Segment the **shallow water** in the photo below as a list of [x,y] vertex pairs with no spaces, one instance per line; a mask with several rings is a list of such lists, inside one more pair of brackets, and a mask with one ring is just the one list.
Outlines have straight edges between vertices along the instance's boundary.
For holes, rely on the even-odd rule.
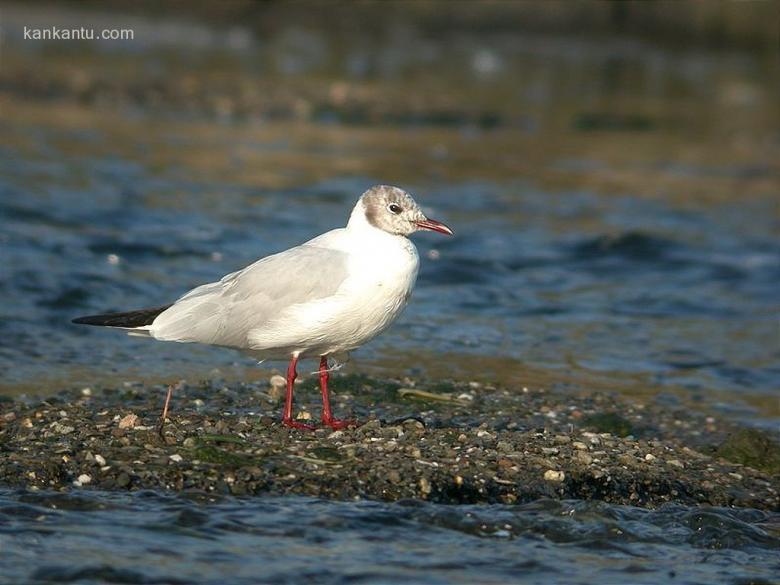
[[[440,136],[410,136],[396,130],[342,131],[355,145],[324,155],[310,180],[288,188],[245,185],[245,176],[221,178],[222,170],[197,169],[197,158],[231,136],[231,128],[212,127],[195,152],[161,169],[154,164],[190,132],[188,126],[159,124],[151,136],[133,136],[131,121],[119,129],[143,146],[143,156],[112,152],[116,130],[103,129],[108,119],[86,119],[93,129],[75,128],[47,119],[34,123],[24,118],[5,124],[0,162],[0,213],[3,218],[0,342],[0,371],[5,392],[54,389],[64,384],[115,384],[127,379],[206,377],[214,367],[229,379],[267,376],[238,353],[212,348],[151,343],[112,332],[73,326],[68,321],[77,315],[163,305],[191,288],[343,223],[358,194],[375,181],[399,182],[413,191],[431,216],[447,221],[457,231],[454,239],[424,233],[414,238],[423,257],[418,286],[406,313],[391,330],[354,355],[353,368],[381,375],[442,376],[541,386],[564,383],[638,393],[666,393],[724,409],[726,414],[777,427],[780,414],[780,345],[777,330],[780,247],[775,201],[761,195],[741,201],[649,198],[630,194],[600,193],[594,189],[553,190],[517,180],[478,178],[466,180],[395,179],[392,173],[318,178],[336,158],[372,157],[364,149],[388,138],[436,144]],[[273,148],[292,162],[329,131],[314,127],[312,134]],[[283,127],[257,130],[252,148],[269,148]],[[484,148],[501,148],[501,137],[485,137]],[[14,140],[24,141],[24,148],[12,148]]]
[[89,491],[76,495],[5,491],[0,493],[0,581],[34,583],[226,583],[355,583],[572,583],[771,583],[780,570],[780,516],[752,510],[692,509],[671,505],[652,511],[596,503],[540,501],[518,506],[448,506],[409,501],[390,504],[363,501],[336,503],[298,497],[245,499],[199,495],[162,495],[154,493],[110,494]]
[[[757,425],[780,429],[780,215],[779,73],[774,60],[735,51],[678,50],[629,39],[469,33],[431,35],[401,21],[379,36],[372,27],[334,37],[327,27],[275,22],[266,36],[241,21],[222,28],[193,20],[88,13],[94,25],[134,27],[135,43],[50,46],[21,41],[20,26],[82,26],[87,18],[75,6],[3,5],[3,62],[0,83],[0,395],[45,394],[66,386],[118,386],[129,379],[156,382],[182,378],[265,379],[269,372],[230,350],[149,342],[69,323],[77,315],[162,305],[194,287],[343,223],[360,192],[379,181],[409,188],[431,216],[451,224],[458,237],[416,236],[423,261],[418,286],[405,314],[393,328],[354,355],[349,369],[381,376],[470,379],[521,386],[616,390],[644,398],[703,407]],[[327,502],[301,498],[209,498],[193,495],[16,492],[0,491],[0,582],[161,583],[350,582],[389,583],[769,583],[780,573],[780,518],[759,511],[669,507],[651,511],[583,502],[536,502],[518,506],[451,507],[422,503]]]

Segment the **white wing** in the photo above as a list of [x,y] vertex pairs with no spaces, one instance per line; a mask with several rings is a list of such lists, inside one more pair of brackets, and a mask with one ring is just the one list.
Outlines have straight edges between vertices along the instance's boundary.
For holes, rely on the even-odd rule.
[[314,306],[334,295],[347,277],[347,254],[343,251],[311,245],[313,241],[277,254],[266,257],[239,271],[226,275],[220,281],[199,286],[178,299],[175,304],[159,315],[149,328],[149,333],[156,339],[183,342],[197,342],[245,349],[257,345],[248,341],[250,333],[260,331],[273,336],[274,332],[269,330],[269,324],[283,314],[289,314],[292,307],[305,309],[307,304]]

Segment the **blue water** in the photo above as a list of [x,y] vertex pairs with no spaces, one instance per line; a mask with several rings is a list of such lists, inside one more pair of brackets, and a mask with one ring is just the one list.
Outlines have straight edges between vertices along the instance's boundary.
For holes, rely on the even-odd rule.
[[[375,183],[395,183],[411,191],[428,214],[454,227],[457,237],[415,236],[422,260],[419,282],[407,311],[391,329],[355,354],[347,369],[382,376],[486,381],[514,389],[525,386],[614,391],[780,430],[780,240],[776,62],[733,51],[682,50],[618,38],[576,38],[502,34],[431,36],[402,23],[378,38],[371,27],[334,40],[323,28],[280,22],[268,38],[241,21],[226,27],[175,16],[151,18],[81,13],[78,6],[3,5],[3,65],[0,94],[0,396],[51,394],[64,386],[117,387],[131,381],[267,379],[269,371],[226,349],[150,342],[69,323],[73,316],[162,305],[197,286],[344,223],[360,192]],[[0,490],[0,583],[649,583],[778,583],[780,517],[759,511],[668,506],[652,511],[588,502],[535,502],[518,506],[443,506],[425,503],[328,502],[302,498],[220,498],[191,494],[12,491]],[[133,26],[138,42],[54,46],[24,42],[20,26],[82,26],[88,20],[104,26]]]
[[93,491],[70,495],[5,491],[0,494],[0,582],[7,583],[316,583],[427,584],[474,583],[615,583],[662,583],[701,584],[772,583],[780,573],[780,515],[749,510],[689,509],[672,505],[653,511],[595,503],[542,501],[517,506],[448,506],[409,501],[390,504],[363,501],[336,503],[307,498],[223,498],[199,494],[161,495],[156,493],[108,494]]
[[[444,377],[538,386],[565,384],[637,394],[670,394],[775,429],[780,422],[780,302],[779,169],[776,163],[776,70],[754,55],[737,52],[676,51],[663,45],[622,40],[487,34],[425,36],[412,24],[392,26],[388,37],[330,38],[327,28],[284,25],[268,40],[238,22],[233,30],[178,19],[132,18],[138,42],[64,46],[43,58],[48,45],[25,42],[19,32],[23,23],[73,25],[88,16],[73,7],[48,10],[14,4],[4,11],[8,29],[6,114],[0,122],[0,391],[45,393],[67,385],[118,384],[125,380],[207,377],[214,368],[227,379],[266,376],[238,353],[217,349],[148,342],[69,324],[74,315],[163,305],[190,289],[344,223],[359,194],[373,183],[397,183],[411,191],[429,214],[454,226],[457,238],[424,234],[415,238],[423,259],[418,286],[407,312],[391,330],[355,354],[353,368],[382,375]],[[27,81],[25,63],[40,65],[40,82]]]
[[[776,399],[780,381],[780,353],[776,319],[780,306],[780,243],[770,202],[727,203],[684,212],[666,203],[590,193],[547,193],[524,185],[470,183],[409,186],[432,217],[444,219],[457,230],[454,239],[424,233],[414,238],[423,257],[419,283],[407,312],[391,330],[354,355],[356,369],[377,365],[380,375],[441,375],[442,355],[453,368],[449,376],[483,379],[498,374],[500,379],[526,384],[529,368],[551,385],[572,372],[584,383],[598,387],[601,379],[612,379],[612,386],[681,392],[694,399],[726,404],[736,413],[776,427],[778,409],[763,414],[740,401]],[[129,161],[98,157],[69,160],[63,151],[49,152],[46,161],[32,161],[8,151],[0,161],[0,212],[3,218],[0,363],[4,386],[51,378],[49,388],[66,381],[86,385],[110,371],[116,380],[201,375],[213,368],[252,367],[251,362],[235,352],[201,347],[157,344],[68,323],[74,316],[166,304],[197,284],[214,280],[261,257],[343,224],[359,192],[382,177],[338,178],[298,188],[273,190],[189,181],[173,169],[160,175]],[[66,188],[77,176],[83,187]]]

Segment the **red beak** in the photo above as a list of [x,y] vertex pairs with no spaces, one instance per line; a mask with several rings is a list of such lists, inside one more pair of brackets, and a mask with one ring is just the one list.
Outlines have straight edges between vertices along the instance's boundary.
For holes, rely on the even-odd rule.
[[454,234],[453,230],[443,223],[435,220],[429,219],[414,222],[417,226],[417,227],[424,230],[428,230],[451,236],[455,235]]

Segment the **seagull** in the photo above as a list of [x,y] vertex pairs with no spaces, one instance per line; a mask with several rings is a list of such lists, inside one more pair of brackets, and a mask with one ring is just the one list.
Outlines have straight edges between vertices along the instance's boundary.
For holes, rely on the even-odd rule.
[[[356,203],[345,227],[329,231],[302,244],[263,258],[214,282],[195,287],[171,304],[154,308],[73,318],[73,323],[123,329],[132,335],[183,343],[200,343],[237,349],[258,360],[289,359],[286,378],[286,394],[282,422],[286,427],[311,430],[315,428],[293,419],[293,389],[299,359],[306,357],[319,357],[319,378],[323,405],[321,419],[323,424],[335,430],[357,425],[355,421],[335,418],[331,410],[328,390],[329,358],[340,364],[348,360],[348,354],[386,330],[400,314],[409,300],[418,273],[419,254],[408,236],[421,229],[452,236],[454,232],[445,224],[427,217],[408,192],[394,186],[376,185],[367,190]],[[161,434],[172,392],[169,387],[158,430]]]

